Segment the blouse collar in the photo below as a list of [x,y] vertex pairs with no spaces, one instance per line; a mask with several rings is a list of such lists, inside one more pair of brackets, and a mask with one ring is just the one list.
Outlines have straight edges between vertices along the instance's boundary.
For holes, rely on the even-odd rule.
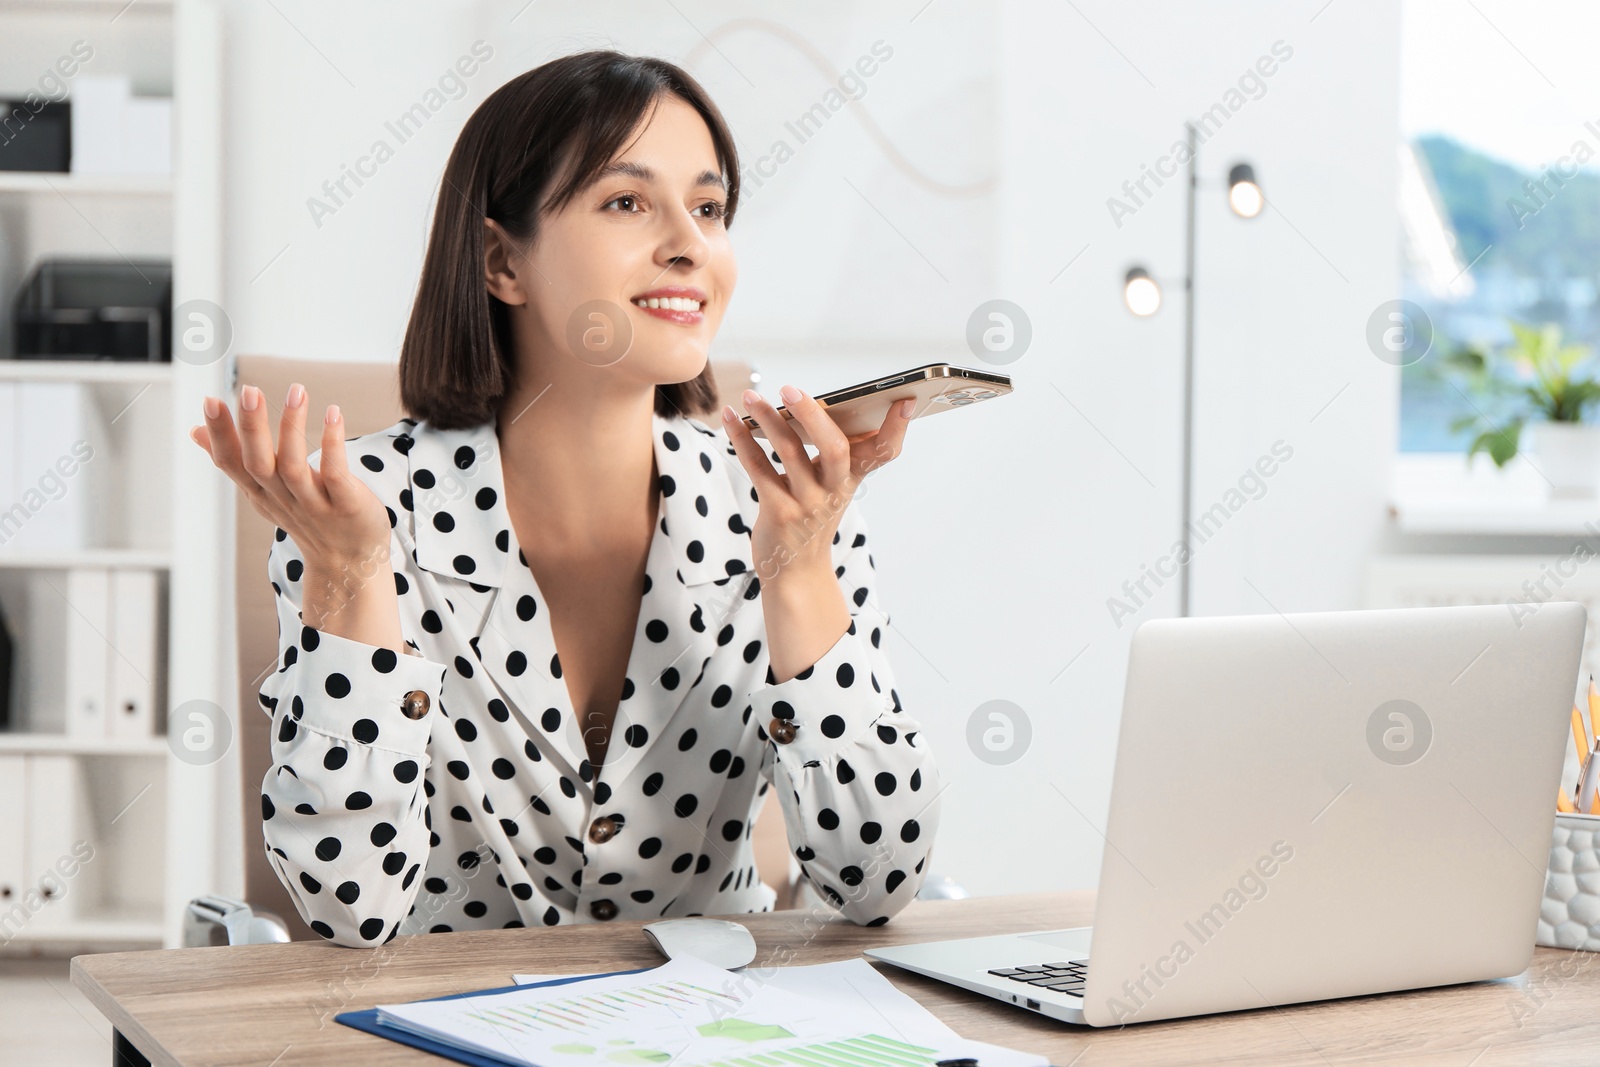
[[[419,567],[486,587],[504,585],[512,541],[495,419],[464,429],[442,430],[424,421],[407,419],[408,499],[416,516],[414,558]],[[751,568],[749,534],[756,511],[748,479],[724,436],[696,419],[677,413],[667,416],[652,412],[652,437],[661,496],[659,516],[674,549],[678,577],[687,587],[726,578]]]

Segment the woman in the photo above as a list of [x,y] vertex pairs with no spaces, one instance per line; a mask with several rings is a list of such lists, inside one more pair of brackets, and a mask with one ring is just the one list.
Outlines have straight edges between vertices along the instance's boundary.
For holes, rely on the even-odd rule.
[[865,525],[851,498],[866,472],[899,454],[909,413],[892,410],[877,433],[847,440],[811,397],[785,386],[784,402],[819,446],[814,460],[770,404],[749,390],[743,399],[770,441],[770,455],[726,406],[718,430],[701,421],[714,402],[707,352],[736,283],[727,230],[738,202],[739,168],[730,131],[700,86],[673,63],[597,50],[548,62],[494,91],[468,120],[448,161],[398,373],[409,419],[347,441],[337,405],[327,407],[319,459],[305,456],[306,390],[289,388],[275,451],[260,390],[242,388],[238,432],[225,405],[211,397],[193,437],[278,528],[268,562],[280,621],[280,668],[260,688],[275,734],[261,798],[268,856],[311,928],[339,945],[372,946],[401,933],[769,910],[776,898],[755,871],[750,829],[772,785],[804,880],[853,922],[880,925],[912,899],[922,882],[938,819],[939,772],[894,689]]

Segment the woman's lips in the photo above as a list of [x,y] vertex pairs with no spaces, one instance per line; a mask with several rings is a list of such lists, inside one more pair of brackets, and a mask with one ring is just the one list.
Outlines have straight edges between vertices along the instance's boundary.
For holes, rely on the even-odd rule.
[[679,324],[689,326],[700,325],[704,320],[704,310],[686,311],[674,310],[663,307],[654,308],[641,307],[635,302],[634,307],[646,314]]

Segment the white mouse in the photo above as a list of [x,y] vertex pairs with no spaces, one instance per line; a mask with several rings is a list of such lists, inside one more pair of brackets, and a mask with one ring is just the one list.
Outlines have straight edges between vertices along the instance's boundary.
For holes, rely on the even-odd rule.
[[728,970],[745,966],[755,958],[758,948],[747,927],[732,921],[695,917],[688,917],[654,922],[641,927],[647,938],[668,960],[690,955]]

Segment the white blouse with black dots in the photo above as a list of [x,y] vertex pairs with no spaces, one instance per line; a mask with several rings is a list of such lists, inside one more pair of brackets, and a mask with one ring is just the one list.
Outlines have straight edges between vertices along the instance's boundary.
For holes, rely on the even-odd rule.
[[690,417],[654,415],[661,516],[649,548],[636,631],[605,760],[596,774],[565,687],[545,604],[508,521],[495,424],[445,431],[411,419],[347,442],[350,468],[385,502],[393,532],[390,559],[408,655],[319,631],[301,621],[303,559],[281,528],[268,558],[279,618],[280,667],[260,687],[260,703],[273,718],[272,765],[261,785],[267,855],[309,926],[338,945],[372,946],[406,933],[771,910],[775,895],[757,876],[750,837],[769,785],[775,786],[791,847],[809,887],[856,924],[880,925],[911,901],[921,885],[938,824],[940,777],[918,723],[903,711],[881,638],[888,618],[879,599],[864,521],[853,500],[842,515],[831,553],[854,621],[815,664],[788,681],[773,684],[750,539],[758,498],[726,435]]

